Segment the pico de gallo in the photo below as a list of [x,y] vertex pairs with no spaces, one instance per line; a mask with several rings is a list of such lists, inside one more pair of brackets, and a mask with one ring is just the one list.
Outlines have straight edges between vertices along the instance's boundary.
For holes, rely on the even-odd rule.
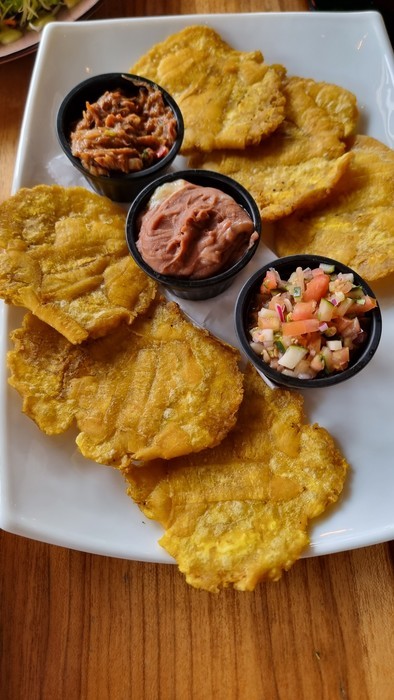
[[314,269],[297,267],[287,280],[283,280],[274,268],[269,269],[262,280],[253,310],[250,329],[251,347],[272,368],[284,374],[302,379],[310,379],[345,370],[348,366],[354,352],[365,342],[367,335],[366,313],[377,306],[376,299],[365,293],[362,287],[354,283],[354,273],[335,272],[335,265],[321,264]]

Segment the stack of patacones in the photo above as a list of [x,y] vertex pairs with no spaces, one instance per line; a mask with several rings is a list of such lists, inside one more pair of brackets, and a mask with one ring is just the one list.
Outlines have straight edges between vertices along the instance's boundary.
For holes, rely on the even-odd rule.
[[236,51],[211,29],[204,26],[191,26],[153,47],[131,67],[131,71],[155,80],[170,91],[180,106],[185,120],[184,152],[190,166],[218,171],[236,179],[252,193],[260,209],[263,223],[263,234],[269,231],[271,244],[279,256],[302,253],[328,255],[355,269],[367,282],[378,279],[394,272],[394,151],[375,139],[358,133],[358,108],[356,96],[340,86],[288,75],[285,66],[266,64],[260,51],[246,52]]
[[189,582],[212,591],[232,583],[240,589],[251,589],[264,575],[276,578],[298,558],[308,541],[306,530],[309,518],[316,516],[341,493],[347,465],[330,436],[322,428],[303,424],[302,398],[284,391],[271,391],[253,371],[240,372],[238,352],[187,321],[176,304],[162,299],[155,284],[132,261],[125,242],[125,213],[119,206],[83,188],[42,185],[20,191],[0,206],[0,295],[9,303],[28,308],[21,327],[11,333],[14,348],[8,354],[11,383],[23,397],[23,410],[46,434],[57,435],[75,424],[79,432],[75,442],[84,457],[119,469],[126,477],[132,497],[147,514],[161,522],[167,531],[160,543],[177,559]]
[[[325,429],[305,422],[302,397],[295,392],[269,389],[253,369],[239,370],[239,353],[189,322],[175,303],[164,300],[155,285],[132,262],[125,242],[123,209],[88,190],[44,185],[20,191],[0,206],[0,294],[7,302],[28,308],[22,327],[12,333],[14,349],[9,352],[10,382],[23,397],[23,409],[45,433],[58,434],[76,423],[78,448],[85,457],[116,468],[126,477],[128,493],[148,517],[158,520],[165,531],[159,543],[174,557],[190,585],[212,591],[228,586],[251,591],[262,578],[276,579],[298,559],[309,542],[308,523],[339,497],[349,465]],[[264,225],[271,224],[276,253],[317,252],[344,261],[370,281],[393,271],[393,151],[369,137],[356,136],[357,108],[355,97],[340,87],[288,76],[284,67],[266,64],[260,52],[244,53],[231,48],[211,29],[194,25],[168,38],[131,67],[131,71],[155,80],[170,91],[181,106],[186,126],[183,150],[191,166],[220,170],[240,181],[252,192],[260,208]]]

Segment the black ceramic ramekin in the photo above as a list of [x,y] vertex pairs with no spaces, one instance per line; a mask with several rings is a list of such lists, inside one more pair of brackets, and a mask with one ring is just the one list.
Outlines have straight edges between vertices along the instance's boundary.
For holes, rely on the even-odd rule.
[[[136,195],[140,191],[150,182],[166,172],[178,154],[183,140],[184,130],[184,125],[181,111],[172,96],[160,86],[145,78],[126,73],[107,73],[91,77],[74,87],[63,100],[58,111],[56,125],[58,140],[64,152],[74,167],[81,173],[96,192],[118,202],[131,202]],[[109,175],[94,175],[87,171],[83,166],[80,159],[72,155],[70,141],[70,134],[75,125],[81,118],[87,102],[94,103],[107,91],[113,91],[117,88],[132,96],[142,83],[158,89],[162,92],[164,104],[170,107],[176,120],[177,128],[177,136],[172,146],[166,155],[149,167],[129,174],[114,172]]]
[[380,341],[382,329],[382,318],[379,305],[365,313],[365,323],[367,335],[366,339],[357,350],[352,351],[348,367],[343,370],[317,376],[311,379],[305,379],[287,375],[269,366],[258,353],[253,350],[249,332],[252,309],[258,295],[261,284],[267,271],[272,268],[276,270],[283,280],[287,280],[297,267],[304,269],[317,267],[322,264],[335,266],[335,272],[353,273],[355,285],[361,286],[365,293],[372,297],[376,297],[367,283],[353,270],[342,263],[323,256],[305,254],[289,256],[277,259],[262,267],[251,276],[239,293],[235,308],[235,323],[237,335],[241,346],[245,354],[255,367],[274,383],[285,388],[294,388],[298,389],[327,387],[341,383],[355,376],[369,363],[376,351]]
[[[129,209],[126,225],[126,237],[130,252],[137,264],[152,278],[179,297],[191,300],[201,300],[216,296],[228,288],[242,269],[247,265],[257,250],[261,232],[261,219],[258,207],[253,198],[245,188],[231,178],[218,173],[205,170],[194,170],[190,169],[170,173],[159,178],[147,186],[144,190],[139,193]],[[155,190],[160,186],[179,179],[205,187],[214,187],[231,196],[248,213],[259,236],[253,244],[235,264],[221,272],[210,277],[201,279],[194,279],[164,275],[157,272],[145,262],[138,249],[137,244],[139,233],[139,217],[146,207]]]

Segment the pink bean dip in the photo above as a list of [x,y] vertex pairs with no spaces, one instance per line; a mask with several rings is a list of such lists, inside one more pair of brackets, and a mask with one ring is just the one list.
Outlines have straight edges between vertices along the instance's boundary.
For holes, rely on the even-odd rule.
[[196,185],[183,180],[177,180],[157,189],[140,219],[140,227],[137,247],[144,260],[153,269],[160,274],[195,279],[203,279],[219,273],[230,267],[243,256],[258,238],[252,219],[242,207],[230,196],[216,188]]

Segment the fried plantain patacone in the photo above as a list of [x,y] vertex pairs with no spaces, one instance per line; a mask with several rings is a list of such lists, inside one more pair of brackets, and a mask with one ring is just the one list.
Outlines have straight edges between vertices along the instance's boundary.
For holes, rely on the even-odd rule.
[[213,592],[231,586],[238,590],[253,590],[262,579],[278,580],[284,570],[288,570],[301,555],[309,543],[308,526],[311,519],[316,517],[337,500],[342,490],[348,466],[332,437],[324,428],[306,423],[301,395],[287,390],[269,388],[250,365],[245,373],[245,390],[236,425],[218,447],[169,461],[156,460],[143,467],[131,466],[124,470],[129,494],[146,516],[159,522],[165,530],[159,542],[176,561],[191,586]]
[[235,50],[228,44],[211,27],[194,25],[171,35],[161,43],[155,45],[131,67],[130,72],[151,79],[166,89],[176,100],[182,112],[185,126],[185,132],[181,152],[186,153],[196,150],[206,152],[219,148],[242,149],[249,145],[258,143],[277,128],[284,118],[285,99],[282,89],[282,83],[285,72],[284,66],[267,64],[260,51],[243,52]]
[[101,337],[111,331],[121,322],[131,323],[138,315],[146,310],[157,292],[157,285],[131,260],[125,239],[125,211],[118,205],[81,187],[63,187],[55,185],[40,185],[32,188],[23,188],[0,205],[0,297],[9,303],[27,308],[66,337],[71,343],[79,343],[89,338]]
[[353,142],[350,153],[352,157],[351,166],[325,203],[312,212],[299,211],[287,218],[275,223],[272,230],[274,248],[277,254],[281,256],[304,253],[326,255],[328,251],[331,257],[351,267],[364,279],[371,281],[383,278],[394,272],[394,151],[370,136],[358,135]]
[[[190,167],[217,171],[231,177],[241,183],[255,198],[264,222],[276,221],[301,208],[312,209],[325,199],[347,170],[352,156],[346,152],[345,135],[355,128],[357,114],[352,93],[324,84],[315,84],[316,95],[309,82],[298,78],[290,78],[285,81],[283,88],[286,99],[286,117],[273,134],[258,145],[250,147],[238,152],[228,149],[215,151],[205,154],[196,152],[187,160]],[[335,88],[343,108],[336,111],[325,104]]]
[[217,445],[235,424],[238,408],[243,396],[243,376],[238,368],[239,352],[196,327],[185,318],[176,303],[158,300],[130,326],[124,323],[107,336],[75,346],[46,324],[30,314],[25,315],[23,326],[11,333],[15,348],[8,353],[8,365],[11,371],[9,382],[23,396],[23,410],[47,434],[63,433],[75,420],[80,432],[75,440],[83,456],[97,462],[117,467],[127,466],[134,460],[167,459]]

